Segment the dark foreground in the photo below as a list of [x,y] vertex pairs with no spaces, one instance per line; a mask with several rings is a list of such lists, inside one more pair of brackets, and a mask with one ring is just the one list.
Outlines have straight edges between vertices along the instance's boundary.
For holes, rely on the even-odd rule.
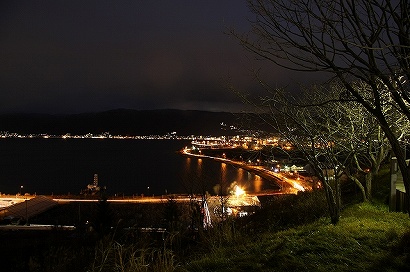
[[[285,197],[278,196],[262,199],[263,207],[252,216],[235,219],[229,219],[206,230],[201,228],[191,205],[176,205],[172,201],[161,204],[116,204],[104,205],[92,203],[75,203],[60,205],[33,219],[29,223],[42,223],[53,224],[57,227],[50,231],[10,231],[0,232],[1,239],[0,252],[2,270],[15,271],[410,271],[410,221],[407,215],[400,213],[389,213],[385,205],[357,204],[357,198],[345,207],[338,225],[331,225],[327,213],[327,208],[321,191]],[[72,224],[77,226],[76,231],[62,231],[57,225]]]
[[[122,239],[131,239],[135,240],[137,236],[143,237],[147,236],[153,244],[159,234],[155,232],[149,234],[145,231],[150,228],[160,229],[168,227],[166,218],[167,209],[171,209],[168,204],[137,203],[127,203],[103,204],[94,202],[84,203],[73,202],[65,204],[61,204],[40,215],[29,219],[29,225],[44,224],[55,226],[50,230],[0,230],[1,243],[0,248],[0,261],[2,269],[8,268],[12,271],[84,271],[93,257],[95,246],[106,234],[116,232],[116,236]],[[179,220],[186,222],[182,215],[187,213],[188,205],[179,204],[173,208],[178,211]],[[75,230],[62,230],[61,225],[75,226]],[[81,259],[78,255],[84,255]],[[62,270],[54,270],[58,267]],[[75,257],[75,261],[70,259]],[[59,263],[64,266],[59,267]]]

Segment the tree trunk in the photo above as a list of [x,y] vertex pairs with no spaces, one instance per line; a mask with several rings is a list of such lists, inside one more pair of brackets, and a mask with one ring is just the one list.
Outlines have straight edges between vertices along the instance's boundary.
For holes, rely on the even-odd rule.
[[332,224],[335,225],[339,222],[339,211],[337,203],[333,190],[330,185],[328,181],[329,180],[323,180],[324,187],[326,195],[326,199],[327,201]]
[[336,204],[337,211],[340,211],[341,209],[342,204],[341,197],[340,179],[341,178],[336,178],[338,179],[335,179],[335,182]]
[[372,182],[374,174],[373,171],[369,171],[371,172],[366,173],[365,178],[366,192],[367,200],[370,201],[372,200]]
[[[359,188],[361,192],[363,200],[363,202],[364,202],[368,201],[368,197],[367,192],[363,185],[361,183],[356,177],[352,176],[348,177],[351,179],[352,179]],[[367,186],[367,183],[366,184]]]

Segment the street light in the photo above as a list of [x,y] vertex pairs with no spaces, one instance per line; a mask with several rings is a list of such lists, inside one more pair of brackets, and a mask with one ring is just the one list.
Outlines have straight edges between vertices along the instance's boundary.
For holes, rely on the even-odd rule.
[[22,195],[22,190],[24,187],[22,184],[20,187],[20,195]]

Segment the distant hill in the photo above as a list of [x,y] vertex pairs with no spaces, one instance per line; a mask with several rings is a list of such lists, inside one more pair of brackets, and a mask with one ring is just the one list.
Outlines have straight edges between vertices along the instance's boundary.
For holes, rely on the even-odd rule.
[[[238,130],[247,130],[251,129],[266,130],[266,125],[261,125],[257,118],[253,115],[241,113],[216,112],[185,110],[144,110],[144,111],[124,109],[118,109],[103,112],[66,115],[28,114],[6,114],[0,115],[0,131],[6,131],[24,134],[33,133],[64,134],[66,133],[79,134],[109,132],[113,135],[150,135],[157,134],[161,135],[175,131],[179,135],[233,135],[238,133]],[[237,130],[232,130],[230,126],[234,126]]]

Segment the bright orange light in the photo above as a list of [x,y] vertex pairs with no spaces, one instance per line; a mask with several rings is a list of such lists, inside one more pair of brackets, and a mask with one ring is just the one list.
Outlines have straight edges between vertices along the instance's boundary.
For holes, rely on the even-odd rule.
[[245,195],[245,191],[241,188],[239,186],[235,185],[235,188],[234,193],[236,197],[238,197],[244,195]]

